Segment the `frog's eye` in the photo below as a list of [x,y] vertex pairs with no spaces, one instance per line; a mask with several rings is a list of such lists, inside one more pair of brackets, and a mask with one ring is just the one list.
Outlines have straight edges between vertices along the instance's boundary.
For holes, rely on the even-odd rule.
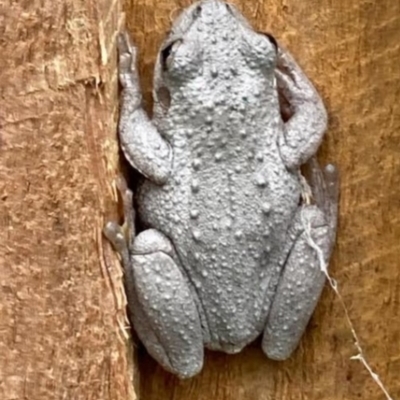
[[225,3],[225,6],[227,10],[230,14],[235,15],[235,11],[234,7],[230,4],[229,3]]
[[161,57],[162,69],[164,70],[168,70],[172,62],[172,60],[176,51],[182,43],[182,39],[176,39],[165,46],[161,51]]
[[257,32],[262,35],[263,35],[269,39],[269,40],[273,45],[277,53],[278,51],[278,44],[276,40],[270,33],[264,32]]
[[202,54],[201,47],[198,43],[192,40],[184,40],[180,38],[169,43],[164,47],[162,49],[160,55],[160,62],[162,70],[167,75],[172,78],[175,78],[181,80],[189,79],[201,72],[201,58]]
[[193,14],[193,19],[197,19],[201,14],[202,10],[202,6],[200,4],[194,9]]

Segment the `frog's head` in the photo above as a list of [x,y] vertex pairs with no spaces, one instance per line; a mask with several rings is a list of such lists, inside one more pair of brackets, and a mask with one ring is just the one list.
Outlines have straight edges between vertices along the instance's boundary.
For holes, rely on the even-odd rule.
[[239,75],[271,77],[274,71],[277,54],[277,45],[274,39],[269,35],[261,33],[255,31],[237,9],[232,5],[219,0],[202,0],[185,9],[174,22],[168,36],[161,47],[156,64],[155,85],[156,90],[161,86],[170,90],[187,86],[187,82],[192,82],[197,79],[197,83],[208,88],[213,82],[232,81]]

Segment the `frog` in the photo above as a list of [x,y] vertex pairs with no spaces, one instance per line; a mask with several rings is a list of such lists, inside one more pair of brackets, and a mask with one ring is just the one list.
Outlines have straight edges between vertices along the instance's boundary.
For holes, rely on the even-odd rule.
[[141,178],[134,194],[122,177],[117,180],[123,203],[125,223],[108,222],[103,231],[121,256],[130,320],[139,338],[149,353],[163,368],[181,378],[191,378],[202,370],[205,348],[234,355],[261,336],[261,350],[272,360],[286,360],[296,349],[317,304],[326,280],[326,271],[336,238],[338,198],[338,171],[334,165],[319,166],[316,154],[327,128],[327,112],[318,92],[289,52],[270,35],[255,30],[235,6],[220,0],[201,0],[184,9],[174,22],[157,55],[154,73],[152,118],[144,111],[137,64],[137,48],[126,31],[119,33],[118,40],[121,105],[118,129],[120,146],[126,159]]

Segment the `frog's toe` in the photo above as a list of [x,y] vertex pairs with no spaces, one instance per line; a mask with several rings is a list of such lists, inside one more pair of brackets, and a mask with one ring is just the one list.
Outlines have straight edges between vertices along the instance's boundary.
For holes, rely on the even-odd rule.
[[337,168],[334,164],[327,164],[324,169],[323,173],[326,184],[326,190],[327,198],[328,196],[330,202],[335,203],[337,203],[339,194],[339,172]]
[[106,238],[110,241],[114,248],[116,250],[120,253],[124,252],[127,246],[124,234],[122,229],[121,226],[116,223],[117,222],[110,221],[104,226],[103,231],[104,234]]
[[120,56],[125,56],[123,55],[129,56],[134,59],[136,58],[136,47],[133,43],[129,34],[125,29],[124,31],[120,32],[117,37],[117,43],[118,51]]
[[316,157],[312,157],[307,163],[308,171],[308,177],[313,196],[318,207],[323,210],[327,210],[334,206],[336,207],[338,201],[339,189],[339,173],[337,167],[332,164],[327,164],[322,170],[320,167]]

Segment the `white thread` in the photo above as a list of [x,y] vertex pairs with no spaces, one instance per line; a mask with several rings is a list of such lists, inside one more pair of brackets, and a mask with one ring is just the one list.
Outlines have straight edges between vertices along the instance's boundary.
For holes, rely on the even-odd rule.
[[311,236],[311,227],[310,223],[305,223],[302,211],[301,216],[301,222],[304,228],[306,235],[308,244],[316,251],[321,270],[325,275],[331,287],[335,292],[344,311],[347,323],[351,331],[354,340],[354,344],[359,353],[356,355],[349,358],[352,360],[357,360],[361,362],[367,370],[370,375],[380,388],[388,400],[395,400],[390,395],[379,377],[379,375],[374,372],[366,360],[353,324],[351,320],[346,306],[338,288],[337,281],[330,277],[328,272],[322,249],[315,243]]

